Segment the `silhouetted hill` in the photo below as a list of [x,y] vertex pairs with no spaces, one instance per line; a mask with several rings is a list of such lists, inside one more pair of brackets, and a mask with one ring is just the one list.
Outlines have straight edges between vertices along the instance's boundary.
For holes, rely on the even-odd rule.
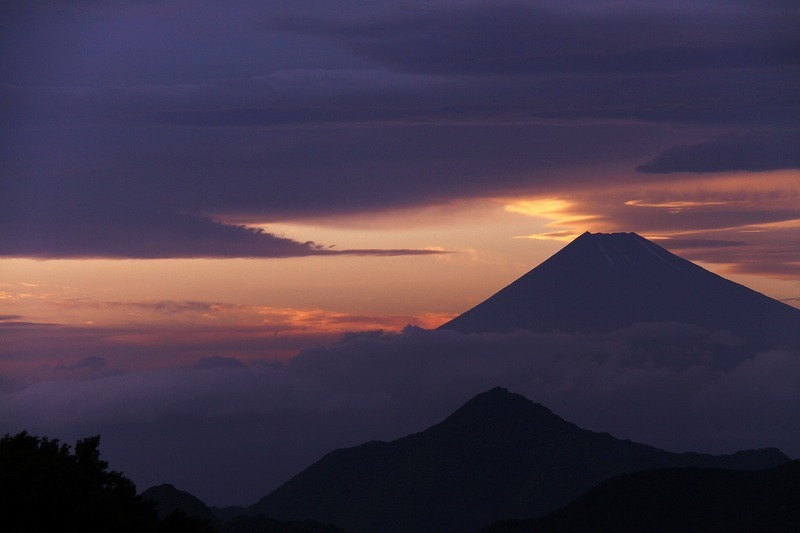
[[482,533],[564,533],[580,531],[584,533],[605,532],[696,532],[733,533],[768,532],[775,533],[800,531],[800,461],[793,461],[773,469],[754,472],[696,468],[647,471],[628,474],[605,481],[568,506],[539,519],[502,522],[484,529]]
[[340,526],[351,532],[474,531],[503,518],[524,518],[540,516],[566,504],[605,479],[626,472],[657,468],[695,466],[752,469],[775,467],[789,459],[777,449],[748,451],[722,457],[691,453],[677,454],[586,430],[565,421],[543,406],[497,387],[472,399],[442,422],[426,430],[389,443],[373,441],[357,447],[333,451],[248,509],[249,513],[261,513],[279,520],[311,519]]
[[517,330],[552,331],[609,331],[644,322],[674,322],[698,325],[708,329],[729,331],[748,343],[760,347],[800,347],[800,310],[775,300],[710,272],[633,233],[593,234],[586,232],[547,260],[485,301],[440,327],[465,333],[506,332]]
[[156,501],[156,508],[161,519],[162,519],[179,509],[189,516],[197,517],[206,520],[211,524],[218,527],[220,523],[210,508],[202,501],[186,491],[182,491],[170,484],[164,484],[152,487],[144,491],[140,495],[142,499]]
[[347,533],[340,528],[333,526],[321,524],[313,521],[303,521],[281,522],[276,521],[261,515],[250,516],[240,515],[227,522],[222,528],[221,533]]
[[243,514],[246,508],[239,506],[230,506],[222,508],[212,507],[209,508],[220,523],[225,523],[234,518]]
[[223,533],[345,533],[341,528],[308,520],[281,522],[262,515],[243,514],[245,509],[237,507],[230,507],[222,510],[224,517],[217,513],[221,511],[208,507],[205,503],[188,492],[180,490],[169,484],[163,484],[146,489],[140,496],[142,500],[155,502],[158,513],[163,522],[168,523],[172,520],[179,523],[179,526],[164,531],[180,531],[184,533],[212,531]]

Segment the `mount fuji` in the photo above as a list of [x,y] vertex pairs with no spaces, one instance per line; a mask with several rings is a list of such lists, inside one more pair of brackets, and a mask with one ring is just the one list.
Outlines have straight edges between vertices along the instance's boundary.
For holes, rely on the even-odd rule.
[[468,333],[509,332],[518,330],[549,331],[611,331],[642,323],[676,323],[696,325],[712,331],[728,331],[745,344],[757,348],[800,348],[800,310],[726,279],[672,253],[635,233],[593,233],[586,232],[540,265],[483,302],[438,328]]

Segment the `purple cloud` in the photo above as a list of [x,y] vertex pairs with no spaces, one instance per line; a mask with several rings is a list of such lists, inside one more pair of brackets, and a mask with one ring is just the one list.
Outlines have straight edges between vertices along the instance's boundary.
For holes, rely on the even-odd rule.
[[210,356],[208,357],[204,357],[200,359],[194,364],[194,368],[199,369],[209,369],[229,367],[235,368],[244,367],[244,363],[235,358],[218,356]]
[[82,370],[99,371],[103,369],[106,365],[106,361],[103,357],[93,356],[87,356],[71,364],[59,363],[53,370],[57,372],[64,371],[78,371]]
[[800,168],[800,152],[797,148],[800,144],[800,131],[768,131],[766,132],[752,132],[742,135],[708,141],[691,145],[682,145],[671,148],[648,163],[638,166],[637,170],[645,173],[704,172],[749,171],[759,171]]
[[48,258],[138,258],[201,257],[291,257],[317,255],[408,255],[442,253],[430,250],[388,249],[336,250],[310,241],[300,242],[271,234],[259,228],[217,222],[205,217],[143,210],[136,211],[127,206],[120,206],[121,211],[87,206],[85,210],[54,198],[50,207],[57,211],[38,212],[23,206],[6,210],[0,216],[0,256]]
[[669,238],[660,240],[660,244],[667,248],[674,250],[683,250],[695,248],[723,248],[748,246],[752,244],[743,241],[739,241],[719,239],[713,239],[673,238]]
[[[798,60],[794,31],[800,15],[795,5],[742,3],[654,4],[503,2],[489,5],[458,2],[352,2],[333,8],[299,2],[245,3],[222,7],[210,2],[188,12],[179,3],[169,2],[89,2],[4,5],[0,49],[0,99],[1,191],[6,203],[0,222],[2,255],[45,257],[275,257],[335,254],[298,236],[284,237],[242,226],[242,222],[279,222],[443,204],[459,199],[565,193],[626,180],[637,165],[655,179],[667,172],[797,168],[790,146],[796,144]],[[367,253],[411,253],[407,250],[362,252]]]
[[275,24],[282,29],[325,36],[360,55],[400,70],[431,73],[452,72],[465,74],[596,73],[682,71],[710,68],[746,68],[770,66],[797,65],[797,46],[793,34],[792,20],[798,13],[794,10],[789,11],[794,17],[783,18],[788,12],[731,2],[725,10],[706,5],[651,4],[647,5],[603,3],[581,7],[571,2],[553,4],[530,2],[471,3],[435,5],[411,11],[399,9],[363,16],[285,18]]

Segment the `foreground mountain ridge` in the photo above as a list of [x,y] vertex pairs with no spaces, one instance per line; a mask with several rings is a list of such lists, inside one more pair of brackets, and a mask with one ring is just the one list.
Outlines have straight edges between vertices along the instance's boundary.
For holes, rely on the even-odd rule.
[[717,456],[694,453],[674,453],[583,429],[558,417],[545,407],[499,387],[474,397],[442,422],[418,433],[390,442],[373,441],[353,448],[334,450],[245,511],[250,514],[263,514],[279,520],[311,519],[339,526],[352,533],[375,531],[393,532],[416,531],[461,532],[475,530],[502,519],[537,517],[565,505],[605,479],[627,472],[658,468],[701,467],[744,469],[770,468],[788,461],[788,457],[774,448]]
[[697,325],[712,331],[727,331],[745,343],[760,348],[800,348],[800,310],[726,279],[670,252],[635,233],[593,233],[586,232],[544,262],[486,300],[438,328],[466,333],[507,332],[518,330],[551,331],[612,331],[639,323],[672,322]]
[[761,531],[775,533],[800,531],[800,461],[795,460],[771,469],[756,471],[745,471],[699,468],[653,470],[631,473],[606,480],[567,506],[538,519],[502,521],[483,529],[480,533],[564,533],[568,532],[597,533],[613,531],[618,533],[646,531],[652,533],[692,532],[740,533]]

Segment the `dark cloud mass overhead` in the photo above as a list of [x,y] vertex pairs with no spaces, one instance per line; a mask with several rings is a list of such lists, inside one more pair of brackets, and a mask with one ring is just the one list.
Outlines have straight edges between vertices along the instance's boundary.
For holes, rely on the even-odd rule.
[[649,174],[797,169],[800,49],[796,35],[800,10],[795,4],[729,1],[685,2],[348,2],[335,8],[302,2],[242,2],[229,6],[168,0],[157,2],[16,2],[4,6],[0,46],[1,195],[13,207],[5,211],[0,253],[6,256],[53,257],[280,257],[323,253],[300,235],[282,237],[239,225],[243,222],[277,222],[441,204],[457,200],[531,194],[568,195],[577,188],[635,179],[635,168]]
[[800,131],[777,131],[775,132],[749,132],[743,135],[702,142],[694,145],[682,145],[671,148],[648,163],[636,167],[640,172],[653,173],[692,172],[757,171],[800,168]]
[[[28,218],[28,212],[12,219],[14,209],[9,209],[0,219],[3,223],[0,229],[0,256],[40,258],[136,258],[149,259],[179,257],[189,258],[236,257],[270,258],[321,255],[408,255],[441,253],[429,250],[399,249],[363,249],[339,250],[309,241],[301,242],[271,234],[261,229],[218,222],[205,217],[174,213],[142,210],[128,214],[79,211],[67,214],[63,212],[38,214],[36,218]],[[59,202],[51,207],[63,207]]]
[[412,11],[399,8],[380,15],[335,17],[327,19],[288,18],[275,24],[278,28],[328,37],[349,50],[399,70],[430,73],[486,74],[550,74],[557,73],[596,74],[678,72],[705,69],[799,66],[800,50],[795,36],[796,18],[785,18],[782,11],[745,3],[631,2],[599,2],[591,4],[576,2],[502,2],[484,3],[463,2],[437,5]]

